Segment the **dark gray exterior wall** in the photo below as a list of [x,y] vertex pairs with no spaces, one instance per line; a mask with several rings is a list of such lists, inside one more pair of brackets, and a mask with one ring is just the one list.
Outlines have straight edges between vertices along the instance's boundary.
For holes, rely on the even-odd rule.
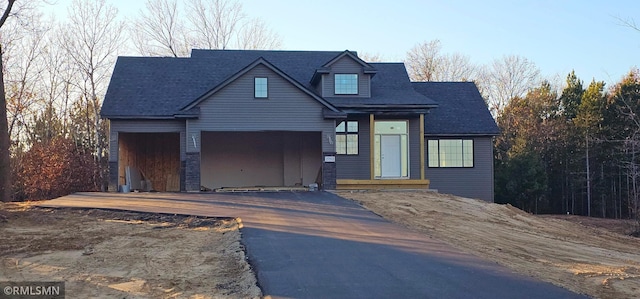
[[358,155],[336,155],[336,163],[337,179],[370,179],[370,136],[369,115],[361,115],[356,117],[349,117],[348,120],[358,120]]
[[474,168],[428,168],[428,147],[427,140],[432,139],[441,139],[446,137],[431,137],[427,136],[425,140],[425,177],[430,180],[430,187],[437,190],[441,193],[453,194],[459,196],[479,199],[491,202],[494,200],[494,179],[493,148],[492,137],[451,137],[454,138],[473,139],[474,143]]
[[[242,131],[281,131],[322,132],[322,151],[336,151],[333,142],[335,135],[335,120],[325,119],[322,113],[324,106],[266,67],[259,65],[199,104],[200,115],[198,119],[187,120],[187,143],[186,152],[200,152],[200,132],[207,131],[221,131],[225,132]],[[254,77],[268,77],[268,99],[254,99]]]
[[[326,107],[265,66],[258,65],[208,98],[197,105],[200,109],[200,118],[187,120],[186,130],[187,134],[186,152],[200,154],[202,132],[266,132],[270,131],[291,132],[318,132],[321,139],[321,152],[335,152],[335,120],[323,118],[323,111]],[[268,99],[254,99],[254,77],[268,77]],[[189,168],[191,164],[187,163],[187,178],[189,178]],[[318,155],[319,164],[323,156]],[[186,182],[187,188],[191,184]]]
[[[331,70],[329,74],[322,75],[322,91],[321,95],[324,97],[361,97],[370,98],[370,74],[365,74],[362,70],[362,65],[355,61],[349,57],[345,56],[330,65]],[[358,95],[335,95],[335,74],[358,74]]]

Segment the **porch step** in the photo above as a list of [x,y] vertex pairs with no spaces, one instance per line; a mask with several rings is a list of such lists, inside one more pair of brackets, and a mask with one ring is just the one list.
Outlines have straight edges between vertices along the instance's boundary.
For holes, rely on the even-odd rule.
[[339,190],[373,190],[396,189],[429,189],[430,185],[430,181],[426,179],[423,180],[419,179],[391,179],[369,180],[340,179],[338,178],[336,189]]

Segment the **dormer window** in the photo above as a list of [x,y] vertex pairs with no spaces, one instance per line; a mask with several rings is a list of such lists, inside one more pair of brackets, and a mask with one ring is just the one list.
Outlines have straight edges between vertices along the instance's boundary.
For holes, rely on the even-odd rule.
[[358,95],[358,74],[335,74],[335,95]]

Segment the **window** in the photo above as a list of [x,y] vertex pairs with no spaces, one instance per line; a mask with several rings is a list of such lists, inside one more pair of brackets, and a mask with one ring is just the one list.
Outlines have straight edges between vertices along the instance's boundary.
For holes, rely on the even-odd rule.
[[473,157],[474,159],[473,150],[473,140],[453,139],[443,139],[439,140],[428,140],[428,167],[473,167]]
[[268,81],[266,77],[258,77],[254,78],[254,94],[255,98],[267,98],[268,96]]
[[343,155],[358,155],[358,121],[341,121],[336,128],[336,153]]
[[335,74],[335,95],[358,95],[358,74]]

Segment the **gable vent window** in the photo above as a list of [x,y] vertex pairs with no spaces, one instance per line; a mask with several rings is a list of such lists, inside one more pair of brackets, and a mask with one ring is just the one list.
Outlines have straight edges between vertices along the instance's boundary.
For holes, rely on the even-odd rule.
[[358,74],[335,74],[335,95],[358,95]]
[[268,81],[266,77],[258,77],[254,78],[254,94],[255,98],[267,98],[268,96]]
[[336,153],[340,155],[358,155],[358,121],[341,121],[336,128]]
[[473,140],[459,139],[441,139],[439,140],[428,140],[428,167],[474,167]]

